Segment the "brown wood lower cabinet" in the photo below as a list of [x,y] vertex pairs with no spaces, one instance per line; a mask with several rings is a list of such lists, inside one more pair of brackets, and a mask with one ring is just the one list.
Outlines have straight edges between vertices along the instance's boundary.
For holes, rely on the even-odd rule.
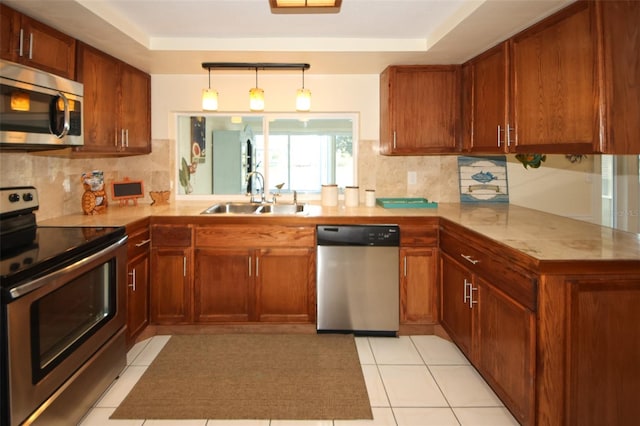
[[[446,231],[441,233],[441,282],[442,286],[441,313],[442,325],[457,345],[477,369],[521,424],[535,424],[535,395],[536,337],[535,314],[528,306],[528,301],[522,303],[502,290],[504,280],[521,280],[520,286],[525,287],[536,282],[525,275],[519,275],[509,259],[497,258],[475,242],[465,246],[466,238],[456,238]],[[490,254],[494,265],[503,265],[503,270],[485,270]]]
[[477,368],[519,421],[524,424],[532,424],[534,420],[535,398],[534,386],[535,380],[535,314],[481,278],[477,277],[470,291],[476,293],[470,303],[478,302],[474,306],[476,322],[475,352],[474,356]]
[[153,248],[151,261],[152,265],[152,281],[150,298],[151,314],[151,321],[155,324],[170,324],[189,323],[191,316],[191,288],[189,276],[190,249],[172,248]]
[[222,225],[196,227],[196,238],[194,286],[194,322],[200,323],[213,322],[250,322],[313,323],[315,319],[315,272],[314,227]]
[[193,295],[192,286],[192,227],[188,225],[175,225],[153,224],[151,228],[151,237],[152,241],[151,260],[150,311],[151,322],[155,324],[172,324],[189,323],[192,319],[192,299]]
[[146,219],[127,227],[128,240],[127,285],[127,327],[126,338],[128,346],[132,346],[137,336],[142,332],[149,322],[149,289],[150,267],[150,247],[149,221]]
[[243,322],[250,321],[250,316],[254,302],[253,293],[254,281],[252,277],[253,260],[251,250],[244,248],[228,249],[200,248],[195,251],[194,298],[194,322]]

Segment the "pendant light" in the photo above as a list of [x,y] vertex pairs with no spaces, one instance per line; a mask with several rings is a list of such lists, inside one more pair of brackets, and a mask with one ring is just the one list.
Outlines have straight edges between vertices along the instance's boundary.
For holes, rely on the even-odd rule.
[[309,63],[270,63],[258,62],[254,63],[236,62],[203,62],[201,66],[209,71],[209,88],[202,91],[202,109],[208,111],[216,111],[218,108],[218,91],[211,89],[210,78],[211,70],[221,69],[244,70],[255,70],[256,76],[255,87],[250,89],[249,93],[250,97],[249,102],[250,111],[264,111],[264,90],[258,87],[258,69],[277,70],[302,70],[302,88],[297,90],[296,107],[298,111],[310,111],[311,91],[304,88],[304,71],[310,68]]
[[311,93],[309,89],[304,89],[304,66],[302,69],[302,88],[297,90],[296,101],[296,110],[298,111],[305,112],[310,110],[311,98]]
[[256,66],[255,70],[256,74],[256,83],[254,88],[250,89],[250,111],[264,111],[264,90],[258,87],[258,69]]
[[208,68],[209,78],[209,84],[207,89],[203,89],[202,96],[202,109],[206,111],[216,111],[218,108],[218,93],[215,89],[211,89],[210,77],[212,69]]

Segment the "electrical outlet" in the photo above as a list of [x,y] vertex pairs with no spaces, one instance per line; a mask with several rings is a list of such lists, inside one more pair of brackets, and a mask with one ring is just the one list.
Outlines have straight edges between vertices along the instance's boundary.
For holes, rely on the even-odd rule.
[[409,171],[407,175],[407,179],[408,185],[416,185],[417,183],[417,173],[414,171]]

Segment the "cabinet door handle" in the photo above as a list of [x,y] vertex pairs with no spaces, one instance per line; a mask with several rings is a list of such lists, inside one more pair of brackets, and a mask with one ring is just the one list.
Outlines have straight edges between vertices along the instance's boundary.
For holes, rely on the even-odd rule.
[[22,29],[20,29],[19,42],[19,56],[22,57],[24,53],[24,30]]
[[135,247],[141,247],[147,244],[151,241],[151,239],[147,239],[145,240],[144,240],[140,242],[135,244]]
[[128,135],[129,137],[128,129],[125,129],[125,145],[127,149],[129,146],[129,142]]
[[251,277],[252,275],[252,258],[250,255],[248,258],[248,276]]
[[183,256],[183,276],[186,277],[187,275],[187,260],[186,256]]
[[29,60],[32,60],[33,58],[33,53],[32,55],[33,49],[33,33],[30,33],[29,38]]
[[407,274],[407,258],[405,255],[403,259],[403,265],[404,275],[406,278]]
[[497,147],[500,148],[501,146],[501,140],[500,136],[502,131],[501,129],[501,125],[498,125],[497,128]]
[[136,292],[136,270],[135,268],[128,274],[132,277],[132,281],[128,286],[132,288],[132,291]]
[[469,299],[468,290],[471,285],[471,283],[467,281],[466,277],[464,280],[463,289],[463,303],[466,304],[468,303],[468,297]]
[[121,147],[125,148],[125,129],[121,129],[121,138],[120,143]]
[[396,149],[397,138],[396,137],[396,132],[394,129],[393,134],[393,148]]
[[260,258],[256,257],[256,261],[255,276],[258,277],[259,275],[259,259]]
[[469,262],[475,265],[475,264],[479,263],[479,260],[474,259],[469,255],[461,254],[461,257],[468,261]]
[[507,147],[510,147],[511,143],[511,132],[513,129],[509,126],[511,125],[507,124],[506,129],[506,135]]
[[473,291],[477,291],[478,289],[473,287],[473,283],[469,283],[469,308],[472,309],[473,309],[473,305],[478,303],[478,301],[473,299]]

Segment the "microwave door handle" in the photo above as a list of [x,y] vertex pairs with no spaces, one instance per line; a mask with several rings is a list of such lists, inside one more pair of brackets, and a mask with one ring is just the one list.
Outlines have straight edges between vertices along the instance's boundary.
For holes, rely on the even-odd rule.
[[[56,129],[54,129],[55,123],[55,119],[56,115],[53,110],[51,114],[50,125],[50,132],[60,139],[67,135],[70,129],[70,115],[69,102],[66,96],[62,93],[58,91],[58,97],[63,100],[64,110],[64,122],[62,130],[60,134],[56,133]],[[57,108],[57,102],[53,102],[51,106],[52,109]]]

